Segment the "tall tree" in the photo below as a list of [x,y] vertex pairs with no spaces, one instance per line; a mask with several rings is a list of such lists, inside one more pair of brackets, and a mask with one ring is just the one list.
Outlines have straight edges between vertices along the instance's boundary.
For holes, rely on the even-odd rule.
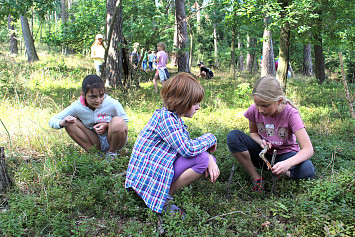
[[[124,43],[123,35],[122,30],[122,0],[107,0],[106,4],[107,18],[107,28],[108,32],[112,30],[112,35],[108,51],[108,55],[106,61],[106,69],[104,75],[106,78],[106,86],[116,87],[122,85],[123,67],[123,61],[125,53],[122,47]],[[117,7],[116,19],[113,19],[114,13]],[[111,26],[113,29],[110,29]]]
[[39,61],[39,57],[38,57],[34,43],[32,34],[30,30],[28,20],[26,16],[22,15],[20,15],[21,24],[22,28],[22,32],[24,39],[25,44],[28,57],[28,61],[31,62]]
[[10,33],[10,53],[13,55],[17,55],[18,53],[18,42],[15,31],[15,27],[13,21],[13,17],[12,19],[11,15],[8,15],[8,26]]
[[177,35],[178,43],[177,41],[178,57],[178,71],[181,72],[190,72],[189,61],[189,59],[188,42],[187,32],[186,17],[185,0],[175,0],[175,7],[176,15],[175,17],[176,21],[175,23],[177,27]]
[[313,76],[313,71],[312,60],[311,53],[312,47],[311,43],[307,43],[309,44],[304,45],[303,52],[303,75],[306,76]]
[[244,63],[243,46],[243,42],[242,38],[239,33],[238,36],[238,50],[239,54],[238,61],[238,70],[241,72],[245,71],[244,70]]
[[265,26],[263,36],[263,46],[262,63],[261,77],[267,75],[275,76],[275,65],[274,54],[272,38],[272,32],[270,28],[269,27],[270,22],[270,18],[271,17],[267,16],[264,19],[264,24]]

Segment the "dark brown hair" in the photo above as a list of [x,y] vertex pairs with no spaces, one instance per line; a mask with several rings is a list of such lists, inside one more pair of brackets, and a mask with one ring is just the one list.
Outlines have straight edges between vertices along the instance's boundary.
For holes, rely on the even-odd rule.
[[163,102],[164,107],[168,110],[176,113],[180,116],[184,115],[188,111],[192,108],[193,105],[201,102],[204,97],[205,93],[203,88],[199,81],[194,78],[191,74],[182,72],[178,74],[164,83],[161,91],[161,95]]
[[105,86],[101,78],[97,75],[87,75],[84,79],[82,83],[82,91],[84,95],[85,96],[87,92],[88,92],[94,88],[101,90],[103,90],[104,93],[105,91]]

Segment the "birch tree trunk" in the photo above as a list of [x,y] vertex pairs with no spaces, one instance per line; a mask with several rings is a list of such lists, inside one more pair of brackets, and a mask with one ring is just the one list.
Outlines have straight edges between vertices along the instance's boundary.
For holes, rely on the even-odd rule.
[[178,43],[177,41],[178,55],[178,72],[190,72],[189,61],[189,53],[187,45],[188,41],[187,33],[186,16],[185,4],[185,0],[175,0],[176,19],[177,31],[177,35]]
[[[66,28],[65,23],[66,25],[68,17],[67,10],[67,0],[61,0],[61,15],[62,23],[63,35],[63,39],[66,39]],[[65,54],[65,56],[68,52],[67,46],[65,42],[63,42],[62,49],[62,54]]]
[[304,45],[303,52],[303,75],[306,76],[313,76],[313,70],[312,59],[311,54],[312,46],[310,43],[306,45]]
[[27,53],[28,57],[28,61],[31,62],[39,61],[38,55],[37,55],[33,39],[29,26],[28,20],[26,16],[20,15],[21,24],[22,30],[23,35]]
[[215,56],[214,54],[215,58],[215,67],[218,68],[218,53],[217,38],[216,24],[215,22],[213,26],[214,28],[214,52]]
[[10,14],[9,16],[8,14],[8,26],[10,33],[10,54],[13,55],[17,55],[18,53],[18,43],[15,31],[15,27],[13,23],[13,19]]

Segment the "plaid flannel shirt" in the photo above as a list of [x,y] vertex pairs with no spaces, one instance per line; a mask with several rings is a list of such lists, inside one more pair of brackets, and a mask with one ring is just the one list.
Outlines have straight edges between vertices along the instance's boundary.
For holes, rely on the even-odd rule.
[[152,117],[148,123],[140,133],[137,139],[132,152],[127,171],[125,188],[133,188],[136,192],[144,201],[149,208],[158,213],[162,212],[163,206],[169,191],[172,179],[174,174],[173,167],[173,163],[178,154],[187,157],[193,157],[198,155],[205,151],[216,143],[217,139],[213,134],[208,133],[191,140],[189,134],[182,118],[178,117],[177,113],[171,112],[164,108],[155,111]]

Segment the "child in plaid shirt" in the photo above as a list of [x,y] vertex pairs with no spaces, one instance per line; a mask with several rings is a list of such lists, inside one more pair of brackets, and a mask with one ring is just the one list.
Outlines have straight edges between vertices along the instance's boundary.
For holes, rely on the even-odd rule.
[[210,175],[211,182],[215,182],[220,173],[216,160],[210,153],[215,152],[217,145],[217,139],[213,134],[208,133],[194,139],[190,138],[189,133],[182,117],[192,118],[193,116],[200,108],[199,104],[202,100],[204,96],[204,91],[200,83],[188,73],[179,73],[173,78],[164,83],[161,93],[164,107],[155,111],[152,117],[148,123],[140,133],[134,146],[128,167],[125,187],[128,189],[133,189],[144,201],[149,208],[158,213],[165,211],[173,212],[178,211],[182,213],[181,209],[172,204],[172,195],[179,189],[202,177],[204,172],[206,176]]

